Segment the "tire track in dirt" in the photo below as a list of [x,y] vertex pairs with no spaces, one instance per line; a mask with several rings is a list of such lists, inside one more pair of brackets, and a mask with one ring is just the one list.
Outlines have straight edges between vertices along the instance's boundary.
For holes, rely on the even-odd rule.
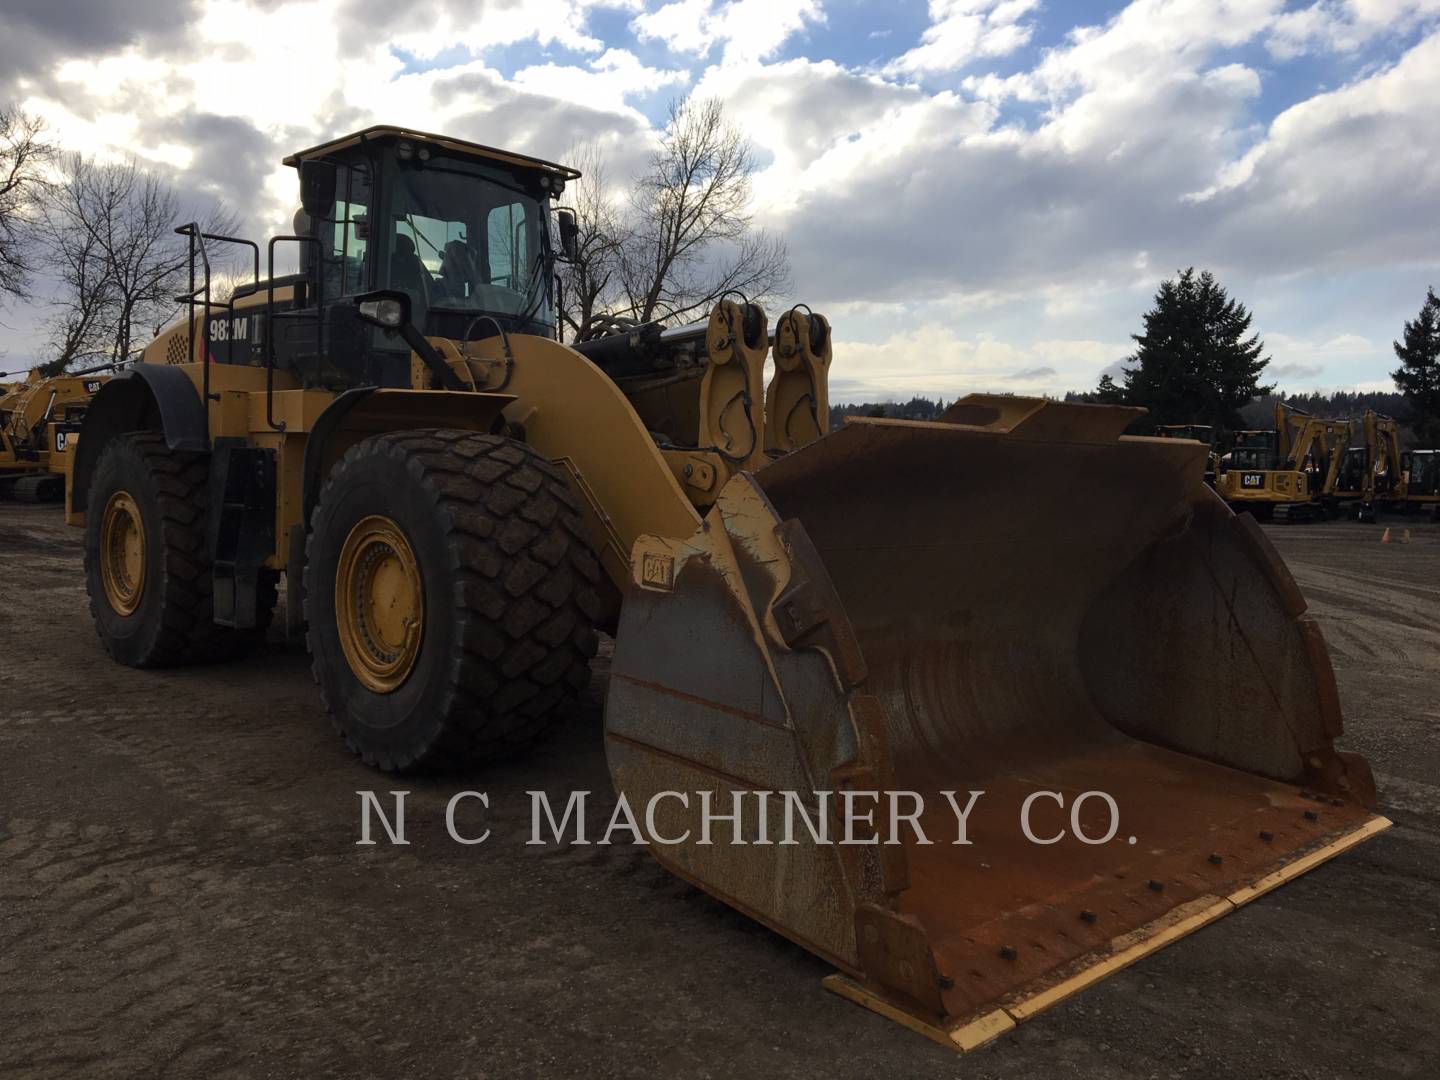
[[1342,659],[1363,664],[1380,662],[1424,672],[1440,672],[1440,587],[1417,586],[1403,593],[1392,588],[1385,577],[1366,572],[1313,564],[1292,559],[1290,569],[1310,605],[1310,610],[1322,620],[1327,641]]
[[[301,940],[312,918],[307,910],[272,910],[252,903],[275,875],[324,868],[351,856],[342,848],[332,855],[251,851],[237,858],[238,839],[183,819],[163,829],[133,829],[12,818],[0,834],[0,897],[16,914],[5,921],[6,1038],[0,1040],[0,1076],[223,1076],[220,1065],[234,1064],[235,1048],[253,1038],[254,1024],[277,1025],[314,1013],[317,997],[333,1005],[368,998],[349,966],[356,960],[344,938],[314,970]],[[331,1016],[324,1020],[325,1036],[317,1050],[341,1055],[366,1041],[367,1031]],[[376,999],[356,1016],[386,1016],[385,1002]]]
[[[165,1040],[167,1032],[190,1026],[190,1014],[206,1000],[206,967],[195,952],[183,946],[187,904],[198,901],[205,864],[218,859],[179,825],[166,830],[113,828],[63,821],[43,823],[22,819],[6,821],[6,839],[0,843],[0,870],[7,894],[23,896],[5,951],[16,967],[8,992],[16,998],[6,1009],[13,1037],[0,1043],[0,1073],[124,1075],[138,1063],[105,1053],[98,1031],[144,1031],[146,1041]],[[214,1030],[212,1019],[198,1029]]]

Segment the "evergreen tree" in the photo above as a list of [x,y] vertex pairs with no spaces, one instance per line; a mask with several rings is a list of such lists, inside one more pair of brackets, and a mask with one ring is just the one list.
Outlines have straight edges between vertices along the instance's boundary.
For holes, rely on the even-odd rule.
[[1144,406],[1150,411],[1143,425],[1195,422],[1230,430],[1239,426],[1239,410],[1255,397],[1274,389],[1257,382],[1268,362],[1259,334],[1250,333],[1252,314],[1229,295],[1208,270],[1197,274],[1193,267],[1182,271],[1176,279],[1164,281],[1155,295],[1154,306],[1144,317],[1144,333],[1132,336],[1138,348],[1127,360],[1123,389],[1104,377],[1094,394],[1097,400]]
[[1088,402],[1103,404],[1125,404],[1125,389],[1117,384],[1109,373],[1104,373],[1101,377],[1095,391],[1091,394],[1083,396]]
[[1440,301],[1432,287],[1427,292],[1427,298],[1416,319],[1404,323],[1403,342],[1393,342],[1393,348],[1402,366],[1391,373],[1397,387],[1403,394],[1411,410],[1411,423],[1420,446],[1440,446]]

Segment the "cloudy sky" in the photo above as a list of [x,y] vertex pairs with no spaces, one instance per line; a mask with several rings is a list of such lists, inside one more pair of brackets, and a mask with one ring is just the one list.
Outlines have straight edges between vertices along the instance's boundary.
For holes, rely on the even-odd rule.
[[[556,158],[584,137],[600,138],[622,177],[642,158],[669,101],[693,93],[722,96],[759,149],[758,217],[790,243],[796,299],[830,315],[838,338],[832,385],[839,400],[1086,388],[1121,359],[1160,278],[1190,264],[1211,268],[1255,313],[1283,389],[1390,388],[1391,341],[1440,277],[1440,0],[1139,0],[1123,3],[1016,0],[671,0],[106,0],[7,0],[0,50],[0,96],[43,116],[65,146],[106,155],[132,154],[240,211],[254,233],[284,230],[297,200],[294,172],[279,165],[282,154],[374,122],[399,123]],[[0,314],[0,349],[16,359],[33,345],[33,312],[13,307]]]

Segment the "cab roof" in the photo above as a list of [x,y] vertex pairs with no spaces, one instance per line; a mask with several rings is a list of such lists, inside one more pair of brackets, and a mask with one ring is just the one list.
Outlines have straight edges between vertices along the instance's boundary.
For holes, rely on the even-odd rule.
[[289,155],[283,159],[283,164],[297,168],[302,160],[320,157],[373,140],[387,139],[408,139],[438,147],[455,154],[488,159],[528,168],[539,169],[562,177],[568,181],[578,179],[582,174],[576,169],[527,155],[409,128],[386,125],[376,125]]

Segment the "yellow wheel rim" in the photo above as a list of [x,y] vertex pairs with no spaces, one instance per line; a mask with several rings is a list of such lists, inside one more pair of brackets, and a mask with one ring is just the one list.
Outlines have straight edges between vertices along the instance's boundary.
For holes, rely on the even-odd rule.
[[415,556],[403,532],[389,519],[379,515],[363,518],[349,533],[340,553],[336,581],[336,614],[341,645],[352,672],[366,688],[383,695],[399,688],[411,673],[420,649],[424,617],[424,594]]
[[143,594],[146,572],[146,534],[138,506],[129,492],[119,491],[110,496],[103,513],[100,542],[100,565],[102,582],[108,604],[119,615],[128,616],[136,610]]

